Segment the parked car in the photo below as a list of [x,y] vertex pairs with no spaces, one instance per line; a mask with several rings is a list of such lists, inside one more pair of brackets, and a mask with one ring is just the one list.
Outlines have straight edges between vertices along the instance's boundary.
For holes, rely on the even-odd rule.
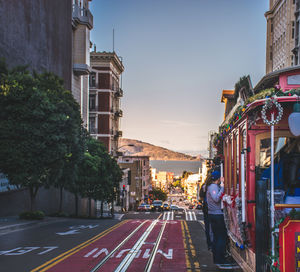
[[137,209],[137,211],[149,211],[150,209],[150,205],[145,203],[143,203],[139,205]]
[[152,204],[152,206],[151,210],[154,211],[162,211],[163,209],[163,204],[161,200],[154,200]]
[[164,203],[163,206],[163,210],[168,211],[170,210],[170,207],[168,203]]

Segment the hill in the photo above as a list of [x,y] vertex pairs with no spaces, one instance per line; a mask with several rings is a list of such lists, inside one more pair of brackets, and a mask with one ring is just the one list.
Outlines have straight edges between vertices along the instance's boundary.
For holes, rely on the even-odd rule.
[[[166,160],[191,161],[195,161],[199,160],[199,156],[197,157],[188,155],[183,153],[172,151],[168,149],[158,146],[157,146],[137,140],[131,139],[121,138],[119,143],[120,149],[118,150],[124,153],[124,155],[145,156],[149,156],[151,161],[152,160]],[[127,146],[129,145],[135,145],[133,146]],[[123,146],[125,147],[120,147]]]

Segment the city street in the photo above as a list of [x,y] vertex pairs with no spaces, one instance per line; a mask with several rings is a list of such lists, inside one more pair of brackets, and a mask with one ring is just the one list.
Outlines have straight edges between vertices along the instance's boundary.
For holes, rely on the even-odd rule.
[[201,211],[195,210],[186,210],[182,212],[167,211],[163,212],[130,212],[122,216],[122,220],[108,219],[97,220],[61,219],[52,222],[46,225],[34,226],[21,230],[15,230],[1,235],[0,255],[1,271],[62,271],[66,272],[87,271],[218,271],[212,263],[211,253],[207,251],[204,231],[201,225],[202,215]]

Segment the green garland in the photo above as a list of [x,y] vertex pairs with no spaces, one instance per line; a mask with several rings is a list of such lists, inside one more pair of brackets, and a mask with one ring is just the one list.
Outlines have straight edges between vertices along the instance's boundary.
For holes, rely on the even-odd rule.
[[257,94],[250,97],[246,100],[243,106],[239,106],[236,110],[233,115],[229,120],[227,124],[223,124],[225,125],[219,127],[219,132],[214,139],[214,145],[217,150],[221,150],[222,148],[222,144],[223,140],[235,124],[243,115],[245,111],[250,105],[252,103],[257,100],[261,99],[265,99],[274,96],[280,97],[285,96],[291,96],[295,95],[300,96],[300,89],[292,89],[288,91],[284,92],[282,90],[275,88],[271,88],[263,90]]

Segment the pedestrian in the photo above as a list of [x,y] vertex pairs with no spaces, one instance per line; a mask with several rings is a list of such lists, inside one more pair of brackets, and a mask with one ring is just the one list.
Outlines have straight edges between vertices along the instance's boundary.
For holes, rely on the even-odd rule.
[[208,250],[211,250],[212,248],[212,234],[211,227],[209,222],[208,213],[208,207],[206,194],[207,188],[206,183],[204,183],[201,188],[200,190],[200,194],[199,195],[202,202],[202,207],[204,222],[205,229],[206,239]]
[[212,250],[214,263],[221,269],[231,269],[235,268],[234,264],[226,259],[226,250],[227,234],[227,230],[225,225],[223,212],[221,208],[221,198],[223,194],[224,190],[224,184],[220,180],[220,171],[214,171],[211,173],[211,177],[208,181],[207,186],[207,193],[206,193],[208,208],[208,216],[210,224],[212,229],[213,235]]

